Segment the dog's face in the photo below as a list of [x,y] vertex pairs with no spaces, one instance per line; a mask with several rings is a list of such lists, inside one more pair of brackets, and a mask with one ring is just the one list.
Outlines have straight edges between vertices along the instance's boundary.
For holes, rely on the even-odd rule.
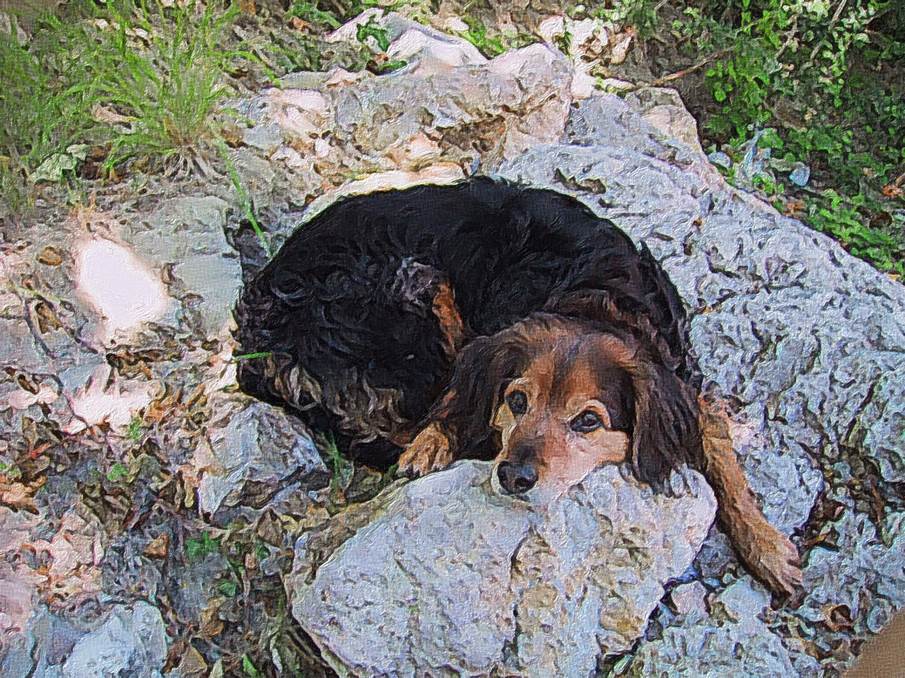
[[537,485],[554,490],[563,490],[582,480],[591,470],[607,463],[624,462],[629,455],[631,426],[634,413],[632,381],[628,371],[620,364],[631,358],[629,347],[611,335],[558,332],[538,339],[546,340],[546,346],[536,346],[538,353],[532,357],[523,372],[506,384],[491,423],[501,434],[502,449],[497,458],[496,472],[501,488],[511,494],[523,494]]
[[536,488],[546,494],[558,494],[582,480],[589,472],[603,464],[629,462],[637,478],[661,488],[670,471],[692,455],[699,438],[694,398],[673,373],[653,363],[637,341],[630,336],[596,330],[587,323],[547,318],[525,321],[491,339],[483,349],[496,353],[484,378],[492,381],[495,394],[489,422],[499,432],[501,447],[495,463],[494,480],[505,493],[522,496]]

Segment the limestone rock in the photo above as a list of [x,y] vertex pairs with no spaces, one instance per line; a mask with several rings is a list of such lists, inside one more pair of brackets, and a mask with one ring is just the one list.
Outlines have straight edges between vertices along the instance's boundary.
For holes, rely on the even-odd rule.
[[346,518],[298,539],[293,573],[286,581],[294,615],[341,675],[485,674],[494,671],[512,671],[525,676],[587,675],[594,670],[598,656],[626,651],[643,630],[664,591],[664,584],[682,573],[692,561],[714,517],[715,501],[709,486],[694,471],[685,474],[686,493],[670,499],[621,476],[616,466],[599,469],[566,495],[541,508],[497,494],[490,488],[490,462],[463,461],[449,469],[387,491],[361,512],[351,529]]
[[241,504],[256,507],[262,506],[289,483],[294,483],[302,491],[324,487],[328,480],[329,474],[308,431],[299,420],[270,405],[255,401],[230,416],[225,427],[212,430],[210,445],[196,451],[195,465],[205,470],[198,490],[200,507],[203,512],[214,515],[220,507]]
[[88,675],[102,678],[159,678],[166,657],[167,637],[163,621],[158,610],[147,603],[139,601],[129,606],[116,606],[102,625],[77,641],[62,667],[61,678],[83,678]]

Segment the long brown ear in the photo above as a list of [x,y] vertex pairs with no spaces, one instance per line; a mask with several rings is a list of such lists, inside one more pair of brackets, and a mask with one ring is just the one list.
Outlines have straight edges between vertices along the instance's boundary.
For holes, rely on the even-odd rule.
[[458,355],[448,390],[433,406],[425,423],[432,421],[441,422],[457,450],[455,454],[456,458],[466,457],[491,458],[498,452],[491,443],[495,432],[490,425],[491,417],[508,382],[517,375],[527,359],[528,347],[525,336],[518,326],[513,326],[494,335],[479,337],[466,346]]
[[691,388],[684,383],[671,371],[661,366],[645,361],[632,370],[635,413],[631,459],[635,475],[658,491],[664,490],[671,471],[683,463],[699,466],[702,453],[697,400]]

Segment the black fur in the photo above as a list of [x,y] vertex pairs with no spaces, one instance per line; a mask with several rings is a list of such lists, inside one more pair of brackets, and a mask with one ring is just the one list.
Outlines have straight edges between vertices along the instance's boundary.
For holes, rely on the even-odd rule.
[[[290,404],[315,426],[329,425],[344,434],[372,461],[385,461],[400,450],[382,440],[382,430],[361,432],[342,417],[341,407],[360,407],[376,389],[400,394],[394,412],[413,432],[430,412],[455,411],[464,454],[484,456],[492,436],[485,415],[497,396],[495,380],[518,368],[519,352],[503,338],[488,338],[539,311],[586,319],[602,329],[629,333],[642,347],[651,364],[636,376],[636,389],[655,389],[636,415],[634,438],[637,449],[634,459],[638,477],[658,485],[671,467],[689,456],[679,448],[697,433],[693,392],[700,384],[689,345],[685,313],[675,288],[644,245],[639,251],[623,232],[569,196],[486,178],[473,178],[451,186],[423,186],[342,199],[301,227],[246,289],[237,309],[241,352],[273,352],[273,367],[268,375],[261,360],[242,361],[238,374],[242,388],[273,403],[287,403],[286,390],[275,385],[272,372],[302,366],[325,394],[297,393]],[[439,325],[408,287],[434,270],[451,283],[461,315],[475,338],[460,354],[457,369],[443,350]],[[450,402],[437,401],[449,386],[458,395]]]

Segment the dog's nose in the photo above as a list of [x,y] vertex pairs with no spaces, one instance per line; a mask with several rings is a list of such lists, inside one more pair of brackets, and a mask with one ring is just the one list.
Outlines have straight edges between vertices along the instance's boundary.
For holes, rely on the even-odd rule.
[[503,489],[510,494],[520,494],[528,491],[535,485],[538,479],[537,473],[532,465],[524,463],[517,464],[506,461],[502,461],[498,466],[497,472],[500,483]]

